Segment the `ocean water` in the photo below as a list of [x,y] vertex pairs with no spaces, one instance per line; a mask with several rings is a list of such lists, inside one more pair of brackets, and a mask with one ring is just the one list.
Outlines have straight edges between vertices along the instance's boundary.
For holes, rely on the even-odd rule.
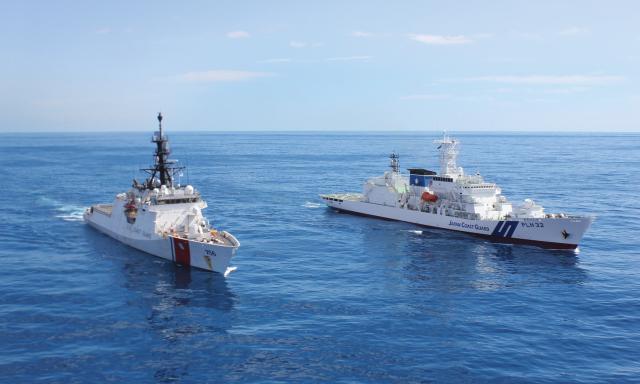
[[0,201],[0,381],[8,383],[157,382],[487,382],[640,382],[640,266],[639,205],[640,135],[574,134],[459,134],[463,149],[458,161],[469,172],[481,171],[486,179],[499,183],[508,197],[516,202],[530,196],[550,210],[597,215],[577,254],[497,244],[461,234],[333,212],[320,204],[319,193],[359,191],[363,180],[386,170],[390,150],[399,151],[402,168],[416,166],[437,169],[437,155],[431,142],[438,134],[282,134],[170,133],[175,158],[190,167],[181,182],[196,185],[209,204],[206,214],[217,227],[230,231],[243,243],[233,264],[239,269],[226,280],[220,275],[184,268],[124,246],[86,226],[81,219],[82,208],[98,202],[110,202],[115,194],[128,188],[138,168],[152,163],[150,134],[0,134],[0,164],[4,181]]

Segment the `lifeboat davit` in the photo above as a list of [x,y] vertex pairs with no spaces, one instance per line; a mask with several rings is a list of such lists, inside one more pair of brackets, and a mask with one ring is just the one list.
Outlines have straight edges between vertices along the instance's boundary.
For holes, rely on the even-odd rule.
[[437,195],[424,191],[426,192],[423,192],[421,197],[423,201],[430,202],[435,202],[438,200],[438,196]]

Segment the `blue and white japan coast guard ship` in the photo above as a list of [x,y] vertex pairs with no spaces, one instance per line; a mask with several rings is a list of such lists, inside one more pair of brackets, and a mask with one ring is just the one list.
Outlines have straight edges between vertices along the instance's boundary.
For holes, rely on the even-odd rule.
[[154,133],[152,141],[156,146],[154,157],[155,163],[150,169],[143,169],[150,175],[143,184],[134,180],[132,188],[128,192],[118,194],[112,204],[101,204],[93,205],[84,212],[84,220],[94,228],[130,246],[159,257],[173,261],[179,264],[222,273],[226,276],[236,268],[229,265],[240,244],[234,236],[227,232],[214,230],[201,212],[208,205],[201,197],[199,192],[190,185],[182,186],[174,182],[174,175],[184,169],[175,165],[175,161],[169,159],[170,152],[167,137],[162,132],[162,115],[158,114],[159,131]]
[[363,193],[331,194],[321,196],[328,206],[346,212],[408,222],[424,226],[453,230],[483,237],[495,242],[532,245],[550,249],[576,250],[581,239],[593,221],[594,217],[570,215],[562,213],[545,213],[543,207],[528,199],[519,205],[514,205],[505,198],[496,184],[487,182],[479,175],[466,175],[461,167],[456,166],[459,142],[445,135],[442,140],[435,141],[440,151],[440,173],[418,168],[409,168],[409,178],[400,174],[398,157],[395,153],[391,155],[391,170],[378,177],[371,178],[364,183]]

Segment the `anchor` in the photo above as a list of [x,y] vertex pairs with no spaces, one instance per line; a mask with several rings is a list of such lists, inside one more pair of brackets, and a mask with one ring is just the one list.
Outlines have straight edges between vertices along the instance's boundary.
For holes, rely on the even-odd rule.
[[570,235],[571,234],[567,232],[566,229],[562,229],[564,230],[560,233],[562,234],[564,239],[567,239]]

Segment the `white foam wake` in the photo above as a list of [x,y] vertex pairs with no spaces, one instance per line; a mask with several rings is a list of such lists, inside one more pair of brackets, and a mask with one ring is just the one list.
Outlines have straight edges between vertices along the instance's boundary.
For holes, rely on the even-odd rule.
[[60,205],[54,209],[60,213],[54,217],[62,219],[66,221],[83,221],[83,215],[85,208],[80,206],[74,205]]
[[40,197],[37,202],[42,205],[52,207],[55,212],[57,212],[54,217],[67,221],[83,221],[83,215],[85,208],[81,206],[72,204],[66,204],[47,197]]
[[76,211],[66,214],[59,214],[54,217],[59,218],[66,221],[73,221],[77,222],[79,221],[83,221],[83,215],[84,209],[79,209],[81,210]]
[[314,209],[315,208],[319,208],[323,206],[322,204],[318,203],[311,202],[307,201],[304,205],[303,203],[303,207],[308,208]]

